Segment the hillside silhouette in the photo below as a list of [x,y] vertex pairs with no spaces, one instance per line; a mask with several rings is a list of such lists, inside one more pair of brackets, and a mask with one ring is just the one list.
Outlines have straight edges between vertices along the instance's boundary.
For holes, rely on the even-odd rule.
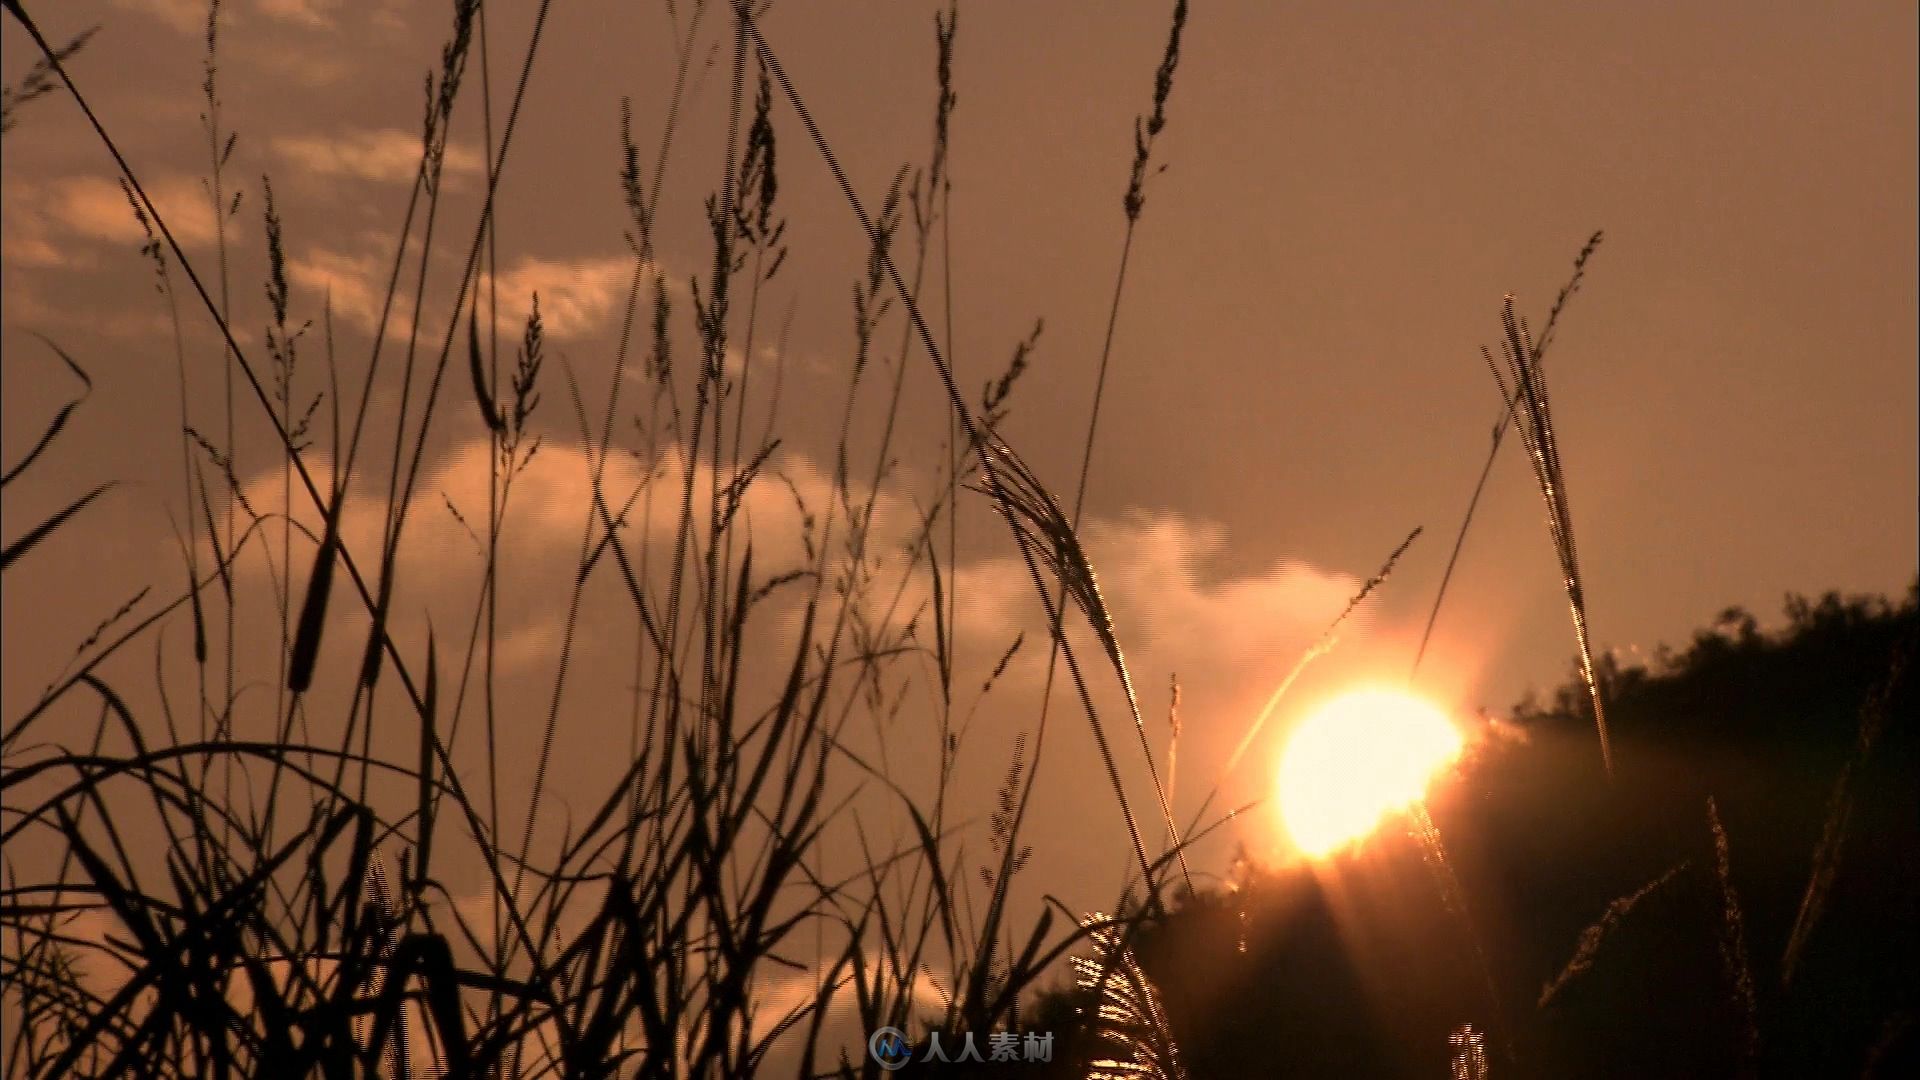
[[[1450,1048],[1448,1037],[1469,1023],[1484,1040],[1486,1076],[1919,1076],[1914,1051],[1920,908],[1920,773],[1912,658],[1920,614],[1913,588],[1902,600],[1788,597],[1784,628],[1767,633],[1747,611],[1730,608],[1680,651],[1663,650],[1645,667],[1602,663],[1606,708],[1614,726],[1616,774],[1610,783],[1601,770],[1585,688],[1578,680],[1521,704],[1433,794],[1430,810],[1466,910],[1443,899],[1444,875],[1410,832],[1389,826],[1360,849],[1312,871],[1297,867],[1244,874],[1237,888],[1201,892],[1138,938],[1134,953],[1156,987],[1189,1076],[1477,1076],[1469,1051]],[[1043,998],[1027,1026],[1063,1032],[1060,1072],[1094,1052],[1072,1018],[1085,999],[1065,989]],[[1586,968],[1565,973],[1592,926]],[[1724,863],[1709,816],[1709,797],[1725,835]],[[1825,888],[1808,889],[1817,866],[1826,868]]]

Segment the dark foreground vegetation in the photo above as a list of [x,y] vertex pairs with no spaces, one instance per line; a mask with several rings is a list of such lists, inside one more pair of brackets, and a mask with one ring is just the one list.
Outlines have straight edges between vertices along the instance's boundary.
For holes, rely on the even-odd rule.
[[[1327,867],[1253,873],[1234,891],[1203,894],[1145,934],[1135,953],[1156,988],[1190,1076],[1411,1076],[1480,1075],[1448,1038],[1467,1023],[1483,1034],[1485,1075],[1558,1077],[1911,1076],[1917,1073],[1920,948],[1920,709],[1912,665],[1920,611],[1912,591],[1903,600],[1789,598],[1784,629],[1762,633],[1749,613],[1730,609],[1682,650],[1643,666],[1598,665],[1615,741],[1616,775],[1608,784],[1596,761],[1587,691],[1581,680],[1515,710],[1513,737],[1496,737],[1435,793],[1431,810],[1467,914],[1449,908],[1426,846],[1410,833],[1386,833]],[[1072,1030],[1073,993],[1045,1001],[1035,1026]]]

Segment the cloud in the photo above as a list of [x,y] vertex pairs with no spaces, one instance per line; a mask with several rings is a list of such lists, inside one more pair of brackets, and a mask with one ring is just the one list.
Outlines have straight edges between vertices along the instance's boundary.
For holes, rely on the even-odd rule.
[[[1368,663],[1366,607],[1345,628],[1348,648],[1322,662],[1271,722],[1247,765],[1228,778],[1219,771],[1268,695],[1359,588],[1358,576],[1288,558],[1240,572],[1222,570],[1231,540],[1221,525],[1162,511],[1089,522],[1086,543],[1126,653],[1150,742],[1164,754],[1166,681],[1177,674],[1183,697],[1178,814],[1191,815],[1218,780],[1227,806],[1255,798],[1267,782],[1259,761],[1321,679],[1346,680]],[[822,645],[843,624],[842,652],[893,648],[915,618],[913,642],[931,650],[932,574],[907,554],[920,520],[908,495],[891,489],[878,498],[857,603],[844,625],[838,599],[846,563],[844,516],[826,541],[821,521],[836,504],[831,468],[798,453],[777,456],[779,474],[747,488],[737,523],[740,539],[751,540],[755,581],[814,565],[812,552],[827,543],[829,579],[814,631]],[[1047,627],[1026,567],[1003,536],[956,568],[943,567],[942,589],[958,603],[953,684],[955,714],[980,719],[961,747],[967,761],[955,778],[954,805],[985,805],[1003,775],[1015,732],[1032,733],[1047,672]],[[540,684],[557,662],[591,502],[589,449],[554,440],[516,480],[500,547],[500,657],[518,687]],[[470,613],[485,563],[468,528],[483,532],[491,477],[489,443],[472,437],[426,465],[395,572],[404,596],[396,632],[416,642],[424,635],[423,612],[442,628]],[[681,498],[684,456],[670,451],[652,468],[618,451],[605,464],[604,491],[616,512],[628,505],[622,536],[629,557],[652,545],[646,565],[634,560],[651,596],[664,597]],[[584,594],[568,669],[570,710],[606,709],[632,677],[630,609],[619,572],[608,559]],[[750,716],[777,696],[782,659],[793,655],[800,600],[812,586],[803,581],[770,597],[748,647],[742,713]],[[1077,612],[1068,620],[1082,670],[1129,791],[1145,799],[1145,769],[1115,680]],[[938,754],[922,745],[940,734],[924,721],[925,698],[902,691],[907,708],[897,721],[882,708],[902,783],[922,783]],[[386,512],[383,476],[362,478],[349,498],[342,537],[360,564],[374,560]],[[1063,821],[1111,811],[1101,783],[1077,779],[1047,786],[1035,820]],[[1049,883],[1107,873],[1111,852],[1078,848],[1056,830],[1041,830],[1034,842],[1055,865]],[[1077,701],[1055,701],[1069,713],[1047,769],[1093,759]],[[279,506],[277,472],[248,484],[253,506]],[[1027,642],[988,695],[979,690],[1018,633]],[[716,479],[703,459],[693,469],[695,506],[706,506]],[[591,756],[569,762],[573,781],[593,791]],[[864,725],[845,736],[856,753],[874,749]],[[317,527],[303,495],[295,494],[295,516]],[[899,675],[910,676],[918,661],[904,653]],[[265,578],[255,556],[241,572]]]
[[84,264],[85,260],[69,249],[64,249],[52,242],[44,229],[23,230],[10,228],[0,236],[0,260],[11,266],[23,269],[51,269],[66,268]]
[[1227,537],[1223,527],[1164,513],[1090,525],[1088,541],[1119,619],[1141,644],[1170,662],[1193,668],[1203,659],[1212,666],[1239,668],[1285,662],[1306,637],[1317,635],[1360,587],[1353,575],[1326,572],[1299,560],[1283,560],[1256,574],[1208,581],[1208,564],[1226,553]]
[[[383,183],[410,183],[419,171],[423,150],[421,135],[397,129],[358,130],[338,135],[281,136],[272,139],[269,146],[276,155],[309,174],[322,177],[345,177]],[[450,177],[478,175],[484,171],[484,162],[478,150],[467,144],[449,143],[443,163],[443,174]]]
[[[135,249],[147,240],[125,192],[113,177],[82,175],[41,183],[22,181],[8,184],[5,194],[7,206],[6,260],[16,266],[77,265],[85,261],[67,246],[74,240],[109,243]],[[144,182],[144,188],[177,241],[188,249],[208,247],[217,238],[212,203],[200,181],[184,174],[161,175]],[[227,222],[227,237],[230,244],[244,238],[239,218]]]
[[[383,270],[381,261],[373,254],[352,255],[328,249],[314,249],[288,259],[287,271],[290,282],[329,302],[333,315],[371,335],[379,326],[384,299]],[[404,336],[411,325],[411,303],[405,295],[397,295],[388,316],[386,329],[389,334]]]
[[[1229,545],[1224,527],[1165,511],[1087,523],[1085,541],[1137,686],[1160,686],[1177,673],[1190,711],[1241,711],[1258,705],[1359,589],[1359,577],[1288,558],[1240,575],[1216,570]],[[592,502],[592,453],[571,442],[551,441],[515,479],[500,546],[501,563],[515,568],[509,588],[525,595],[503,644],[520,663],[535,660],[556,644],[566,582],[571,581]],[[484,561],[472,531],[484,532],[493,468],[489,441],[474,437],[427,464],[419,483],[397,570],[426,595],[463,595],[477,581]],[[943,569],[945,591],[958,604],[956,642],[968,669],[962,682],[976,686],[1018,633],[1029,642],[1007,671],[1007,691],[1021,696],[1037,688],[1047,673],[1046,622],[1026,566],[1004,541],[995,554]],[[844,513],[827,542],[823,519],[839,505],[830,470],[802,454],[782,452],[742,495],[734,526],[742,546],[751,541],[756,579],[814,565],[821,543],[830,542],[829,570],[840,574],[847,550]],[[930,607],[934,582],[924,562],[910,554],[921,520],[906,493],[888,489],[875,498],[857,613],[869,627],[902,631]],[[653,544],[652,587],[664,587],[668,552],[677,537],[686,458],[674,447],[650,464],[616,450],[603,469],[602,489],[614,513],[624,516],[623,540],[630,555]],[[388,515],[384,481],[360,477],[349,495],[341,538],[357,559],[373,559]],[[1104,709],[1117,703],[1083,619],[1076,610],[1067,622],[1090,679],[1099,678]],[[245,485],[252,506],[279,507],[281,474],[273,469]],[[715,486],[714,469],[701,457],[692,468],[694,506],[708,506]],[[304,493],[294,493],[294,516],[316,532],[320,525]],[[1365,606],[1343,628],[1349,641],[1368,634]],[[317,476],[328,474],[324,457],[308,455]],[[915,636],[931,641],[930,627],[918,626]]]
[[0,313],[8,325],[28,325],[57,321],[59,314],[29,279],[28,275],[12,274],[6,276],[4,287],[0,287],[0,296],[4,301],[0,306]]
[[[537,292],[545,337],[557,341],[576,339],[606,328],[622,311],[636,265],[630,256],[604,256],[571,261],[523,258],[497,276],[481,274],[479,288],[482,297],[495,288],[500,332],[506,342],[518,341]],[[313,248],[289,259],[288,272],[291,281],[319,296],[330,290],[335,315],[364,332],[372,333],[379,321],[392,256],[370,249],[355,254],[331,248]],[[387,322],[387,334],[405,336],[413,315],[408,290],[404,287]],[[422,325],[444,327],[445,296],[438,306],[430,302]]]
[[483,274],[481,288],[484,295],[490,283],[497,286],[500,317],[510,327],[519,328],[531,310],[533,295],[538,294],[544,331],[549,338],[564,339],[588,334],[610,322],[623,308],[628,291],[632,286],[636,263],[631,255],[609,255],[571,260],[523,259],[492,280]]
[[[585,447],[555,441],[544,445],[515,480],[502,537],[502,561],[516,567],[516,579],[570,575],[592,503],[591,455]],[[467,528],[484,531],[492,474],[490,442],[475,437],[423,468],[399,561],[400,574],[417,582],[452,579],[481,568],[480,553]],[[736,519],[741,535],[752,538],[757,576],[793,569],[807,560],[799,498],[811,510],[823,509],[832,497],[831,476],[813,461],[797,455],[782,455],[771,465],[785,480],[766,475],[745,491]],[[615,451],[603,471],[603,491],[615,512],[632,501],[625,541],[636,552],[643,542],[669,546],[676,537],[685,458],[677,449],[665,452],[650,472],[631,456]],[[372,559],[377,553],[387,513],[384,475],[373,480],[361,475],[350,492],[341,528],[343,542],[356,559]],[[885,494],[875,502],[875,545],[907,534],[911,510],[902,500]],[[248,479],[243,486],[249,505],[276,508],[281,505],[283,478],[277,466]],[[715,486],[712,467],[702,458],[693,466],[694,505],[706,506]],[[292,503],[294,519],[317,533],[322,522],[296,480]],[[527,626],[522,652],[539,652],[550,622]],[[310,451],[305,459],[316,480],[330,475],[331,464],[324,455]],[[633,499],[650,484],[658,497]]]
[[272,55],[270,61],[250,56],[247,58],[272,77],[283,77],[303,88],[316,90],[331,87],[344,81],[353,71],[354,67],[350,60],[340,55],[281,50]]
[[[208,14],[208,3],[204,0],[113,0],[113,6],[123,10],[143,12],[166,24],[177,32],[198,35],[204,33]],[[252,7],[268,17],[311,29],[324,29],[335,25],[332,12],[340,6],[340,0],[256,0]],[[221,25],[230,25],[239,18],[238,5],[229,3],[222,10]]]
[[395,37],[405,33],[408,29],[407,14],[407,0],[378,0],[370,17],[374,26]]
[[339,6],[339,0],[259,0],[258,9],[271,17],[312,29],[326,29],[334,26],[333,10]]
[[[204,33],[208,15],[208,4],[203,0],[113,0],[113,6],[120,9],[143,12],[155,18],[181,33]],[[230,10],[223,14],[222,24],[230,23],[235,15]]]
[[[1257,573],[1221,577],[1211,571],[1229,547],[1224,527],[1169,512],[1132,514],[1119,520],[1092,520],[1082,529],[1083,540],[1120,640],[1135,674],[1178,672],[1182,681],[1224,688],[1245,684],[1251,672],[1264,677],[1288,663],[1319,634],[1358,589],[1358,579],[1349,574],[1327,571],[1298,560],[1282,560]],[[968,621],[959,631],[1002,648],[1017,632],[1044,642],[1046,625],[1026,564],[1012,553],[960,566],[951,587],[962,597]],[[1047,656],[1031,649],[1014,669],[1034,678],[1044,677]],[[1085,621],[1077,611],[1070,611],[1067,625],[1086,656],[1098,656],[1097,645],[1079,635]]]

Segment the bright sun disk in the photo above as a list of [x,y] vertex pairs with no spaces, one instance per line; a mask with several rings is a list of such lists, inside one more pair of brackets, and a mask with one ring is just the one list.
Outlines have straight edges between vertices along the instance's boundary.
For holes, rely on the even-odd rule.
[[1295,845],[1309,857],[1322,857],[1369,834],[1387,814],[1408,807],[1423,798],[1431,778],[1458,756],[1463,744],[1462,735],[1441,710],[1423,699],[1395,690],[1370,690],[1351,693],[1334,699],[1306,718],[1286,742],[1277,776],[1277,797],[1282,820]]

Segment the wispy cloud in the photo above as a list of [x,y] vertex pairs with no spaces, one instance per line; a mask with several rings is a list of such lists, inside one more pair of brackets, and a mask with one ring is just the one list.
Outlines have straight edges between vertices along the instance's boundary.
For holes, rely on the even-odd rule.
[[272,17],[312,29],[325,29],[333,27],[335,23],[333,13],[339,6],[339,0],[259,0],[259,10]]
[[[542,598],[539,609],[528,611],[524,653],[531,655],[546,647],[540,632],[565,612],[551,602],[565,593],[536,583],[569,579],[593,505],[593,453],[577,444],[550,439],[515,482],[511,508],[502,528],[502,560],[516,568],[511,591]],[[483,551],[469,530],[484,530],[493,468],[491,442],[473,437],[425,466],[398,562],[402,578],[434,595],[447,588],[457,589],[482,567]],[[831,475],[807,456],[780,454],[769,467],[768,476],[745,489],[735,525],[754,546],[754,565],[769,576],[810,563],[803,538],[805,513],[823,512],[834,498]],[[623,536],[634,551],[649,543],[667,551],[678,535],[680,496],[687,462],[683,452],[671,448],[649,467],[618,451],[606,460],[601,488],[615,513],[628,505]],[[341,525],[341,542],[359,559],[377,552],[389,510],[383,477],[355,476]],[[911,531],[912,509],[902,498],[884,492],[875,502],[875,548],[893,546]],[[243,485],[248,505],[278,507],[285,492],[283,475],[276,466],[248,478]],[[694,505],[706,506],[716,486],[711,464],[701,458],[693,463]],[[291,501],[293,518],[317,534],[323,524],[306,493],[296,483]],[[314,449],[306,459],[316,478],[330,475],[333,466],[325,453]],[[643,496],[648,484],[658,493],[651,500]],[[242,570],[265,570],[242,560]]]
[[22,269],[45,269],[68,268],[85,264],[86,260],[70,249],[64,249],[52,241],[44,228],[17,229],[9,227],[0,237],[0,261],[11,267]]
[[1359,580],[1348,574],[1327,572],[1298,560],[1284,560],[1254,574],[1220,578],[1209,573],[1211,565],[1228,552],[1228,537],[1222,526],[1165,513],[1136,515],[1119,522],[1095,522],[1088,528],[1090,549],[1099,560],[1104,585],[1117,609],[1115,618],[1124,620],[1139,642],[1172,663],[1192,669],[1203,655],[1211,664],[1238,667],[1287,661],[1304,637],[1316,634],[1359,588]]
[[[123,189],[112,177],[82,175],[42,182],[18,181],[8,183],[4,192],[7,207],[4,258],[9,265],[24,268],[70,267],[90,265],[93,259],[74,245],[100,243],[124,246],[131,254],[146,238]],[[188,249],[208,247],[215,239],[215,218],[211,202],[201,182],[183,173],[149,178],[144,187],[177,240]],[[245,236],[241,217],[228,220],[228,240],[235,243]]]
[[[524,259],[497,276],[500,317],[512,326],[524,321],[531,308],[532,296],[537,292],[546,335],[556,339],[581,336],[605,327],[620,311],[632,282],[636,263],[631,255],[610,255],[571,260]],[[484,294],[490,279],[483,275],[481,287]]]
[[[313,249],[289,259],[287,266],[288,278],[317,301],[324,298],[330,303],[333,316],[368,334],[374,334],[380,323],[384,292],[380,277],[383,265],[377,256],[370,254],[353,255],[329,249]],[[411,324],[411,305],[405,296],[397,296],[386,324],[388,334],[405,334]]]
[[[147,14],[179,32],[197,35],[205,31],[208,9],[207,0],[111,0],[115,8]],[[334,13],[342,6],[340,0],[255,0],[249,7],[269,18],[310,29],[326,29],[335,25]],[[221,25],[231,25],[242,17],[241,4],[229,2],[222,7]]]
[[[113,6],[120,9],[145,13],[155,18],[181,33],[203,33],[206,25],[208,6],[205,0],[113,0]],[[222,24],[231,23],[234,13],[229,10],[223,14]]]
[[300,87],[308,89],[323,89],[342,83],[354,70],[354,64],[344,55],[320,52],[306,53],[282,50],[266,62],[251,56],[247,58],[261,70],[261,77],[289,80]]
[[[483,297],[494,287],[501,331],[516,337],[530,312],[534,295],[538,293],[544,333],[551,340],[576,339],[606,329],[619,315],[636,268],[631,256],[608,256],[569,261],[529,258],[518,261],[495,277],[483,274],[478,288]],[[330,291],[335,317],[364,332],[372,333],[379,322],[390,256],[370,247],[357,253],[330,248],[313,248],[288,260],[289,278],[317,299]],[[414,313],[404,289],[386,323],[387,333],[405,335]],[[445,305],[429,302],[422,326],[444,325]]]
[[[280,136],[270,141],[272,152],[292,165],[312,175],[331,178],[346,177],[381,183],[404,183],[412,181],[419,171],[423,151],[422,140],[419,133],[393,129],[351,131],[333,135]],[[446,176],[473,176],[483,171],[483,161],[477,149],[464,144],[449,143],[442,167]]]
[[[1085,546],[1130,658],[1158,672],[1179,671],[1183,680],[1227,686],[1241,680],[1249,670],[1265,673],[1293,659],[1358,589],[1358,579],[1348,574],[1324,570],[1299,560],[1283,560],[1260,572],[1222,576],[1213,567],[1229,549],[1224,527],[1169,512],[1133,514],[1118,520],[1092,520],[1082,529]],[[961,632],[1002,643],[1018,632],[1045,639],[1044,617],[1025,564],[1013,554],[965,563],[954,572],[953,588],[966,599],[968,617]],[[1036,678],[1045,671],[1045,651],[1025,661]],[[1069,612],[1069,630],[1077,634],[1083,621],[1077,612]]]

